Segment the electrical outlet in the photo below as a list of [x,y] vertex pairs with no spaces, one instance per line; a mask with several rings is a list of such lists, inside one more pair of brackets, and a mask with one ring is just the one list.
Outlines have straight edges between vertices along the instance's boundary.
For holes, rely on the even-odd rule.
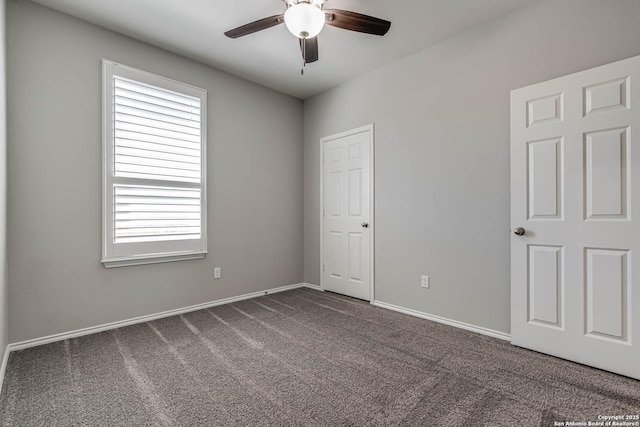
[[221,277],[221,269],[220,267],[216,267],[215,269],[214,267],[214,279],[220,279]]
[[429,289],[430,287],[430,276],[426,276],[425,275],[421,276],[421,287],[424,288]]

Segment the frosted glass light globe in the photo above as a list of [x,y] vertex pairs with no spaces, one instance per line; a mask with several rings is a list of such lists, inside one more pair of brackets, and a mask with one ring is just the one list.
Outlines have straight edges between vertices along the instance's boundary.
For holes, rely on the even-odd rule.
[[317,36],[322,29],[325,23],[325,15],[321,9],[308,3],[298,3],[286,9],[284,16],[285,23],[290,32],[295,36],[299,38],[311,38]]

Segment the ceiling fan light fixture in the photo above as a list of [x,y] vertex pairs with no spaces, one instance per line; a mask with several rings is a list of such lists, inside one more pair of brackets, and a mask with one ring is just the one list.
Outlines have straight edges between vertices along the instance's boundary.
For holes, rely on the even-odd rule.
[[302,2],[293,5],[288,8],[284,15],[285,24],[290,32],[295,36],[299,38],[312,38],[318,35],[322,29],[325,23],[325,13],[318,7],[306,2]]

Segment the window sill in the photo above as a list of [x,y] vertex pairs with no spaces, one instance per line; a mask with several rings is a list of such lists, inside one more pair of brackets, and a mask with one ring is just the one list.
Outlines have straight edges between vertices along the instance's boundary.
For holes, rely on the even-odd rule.
[[101,261],[105,268],[111,268],[160,263],[199,259],[204,258],[208,251],[195,251],[193,252],[161,254],[160,254],[131,257],[125,257],[109,258],[101,260]]

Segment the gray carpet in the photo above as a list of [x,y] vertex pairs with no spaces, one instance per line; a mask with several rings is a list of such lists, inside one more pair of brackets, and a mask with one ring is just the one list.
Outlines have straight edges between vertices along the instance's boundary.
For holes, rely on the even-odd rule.
[[299,289],[11,353],[0,405],[0,423],[5,426],[175,426],[290,425],[313,426],[352,425],[465,426],[553,426],[555,421],[596,421],[598,415],[640,414],[640,382],[512,346],[507,342],[370,306],[368,303],[328,293]]

